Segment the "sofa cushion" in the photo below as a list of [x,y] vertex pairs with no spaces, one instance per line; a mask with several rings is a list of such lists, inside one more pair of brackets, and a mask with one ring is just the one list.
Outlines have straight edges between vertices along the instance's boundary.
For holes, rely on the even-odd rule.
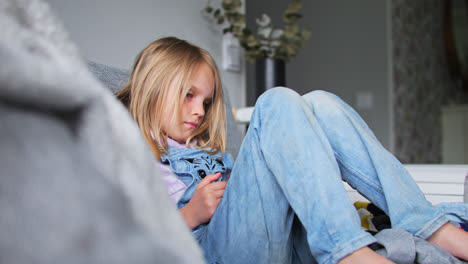
[[130,76],[130,71],[119,68],[110,66],[92,61],[88,60],[88,65],[89,69],[95,76],[103,84],[115,94],[123,88],[126,84]]

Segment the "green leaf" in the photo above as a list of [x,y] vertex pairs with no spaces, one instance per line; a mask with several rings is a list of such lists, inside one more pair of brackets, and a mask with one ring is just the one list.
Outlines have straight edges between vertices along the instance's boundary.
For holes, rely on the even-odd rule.
[[302,7],[302,3],[299,1],[294,1],[294,0],[290,2],[287,9],[285,11],[286,14],[295,13],[299,12]]
[[286,48],[287,53],[292,56],[295,56],[296,54],[296,49],[295,47],[291,45],[287,45]]
[[227,12],[229,13],[225,13],[226,19],[233,25],[237,27],[244,27],[245,25],[245,16],[242,14],[235,12]]
[[254,35],[250,35],[247,39],[247,44],[249,47],[253,47],[254,46],[259,45],[259,43],[255,37]]
[[228,21],[232,21],[234,19],[235,13],[229,12],[225,12],[224,14],[226,18]]
[[287,23],[293,23],[298,20],[302,17],[302,15],[298,13],[293,13],[289,14],[285,14],[283,18],[283,20]]
[[243,34],[249,36],[247,35],[252,35],[253,34],[251,30],[247,28],[243,28]]
[[304,29],[303,31],[302,29],[301,36],[303,39],[304,40],[308,40],[311,36],[311,32],[308,30]]
[[223,33],[227,33],[231,32],[232,34],[233,30],[233,26],[232,25],[223,29]]
[[286,38],[290,38],[294,37],[294,36],[299,30],[299,26],[296,24],[287,24],[285,28],[285,32],[284,34]]
[[232,11],[236,9],[235,5],[233,1],[234,0],[223,0],[222,3],[222,8],[225,10]]
[[234,0],[233,2],[233,6],[237,9],[242,6],[242,1],[240,0]]
[[213,7],[209,6],[206,6],[205,8],[205,12],[208,13],[210,13],[214,10]]
[[241,20],[240,20],[234,23],[234,25],[242,28],[245,26],[245,20],[243,19]]

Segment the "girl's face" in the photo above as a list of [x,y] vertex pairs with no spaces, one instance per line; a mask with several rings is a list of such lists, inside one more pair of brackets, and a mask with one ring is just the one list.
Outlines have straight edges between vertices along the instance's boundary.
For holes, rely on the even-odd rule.
[[[206,64],[202,64],[195,74],[191,87],[184,100],[181,110],[181,121],[178,117],[176,112],[169,116],[164,116],[162,122],[162,129],[170,138],[180,143],[185,144],[186,140],[191,136],[198,126],[202,123],[207,107],[211,104],[214,88],[214,79],[211,69]],[[178,89],[175,86],[177,82],[177,77],[170,84],[168,96],[172,99]],[[165,109],[171,109],[173,106],[166,106]],[[173,100],[168,100],[169,102]]]

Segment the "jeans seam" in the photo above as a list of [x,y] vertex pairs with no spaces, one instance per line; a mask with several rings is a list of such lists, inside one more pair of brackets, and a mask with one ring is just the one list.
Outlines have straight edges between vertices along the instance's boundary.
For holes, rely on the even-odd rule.
[[[344,167],[352,173],[352,174],[361,176],[360,178],[362,181],[378,190],[381,193],[383,193],[383,189],[379,186],[370,181],[367,180],[368,178],[367,174],[365,174],[357,170],[353,167],[344,162],[344,158],[343,160],[338,153],[334,151],[335,156],[338,162]],[[354,190],[354,186],[352,186],[353,188]]]
[[[262,210],[263,220],[265,231],[267,237],[267,241],[270,241],[270,235],[268,227],[267,229],[267,224],[266,215],[264,207],[265,201],[264,203],[263,195],[260,195],[261,193],[259,181],[257,174],[255,172],[255,176],[256,188],[261,198],[261,206]],[[261,128],[255,125],[254,130],[255,133],[253,133],[257,138],[256,142],[259,144],[258,148],[265,161],[265,155],[261,146],[260,135],[259,136]],[[271,249],[270,247],[271,247],[270,243],[268,243],[268,248]],[[267,165],[268,170],[270,170],[268,166]],[[261,114],[262,112],[258,113]]]
[[[340,248],[338,250],[334,250],[328,257],[321,262],[322,264],[329,263],[333,263],[345,257],[356,250],[363,247],[375,242],[376,242],[376,239],[372,237],[374,239],[370,239],[373,241],[366,242],[362,245],[358,245],[360,246],[354,250],[350,252],[346,252],[351,248],[353,244],[357,243],[362,240],[364,241],[369,240],[369,238],[370,237],[365,234],[362,235],[346,243]],[[337,254],[343,252],[344,250],[345,254]]]
[[[371,186],[372,186],[382,193],[383,193],[383,189],[373,183],[369,181],[367,181],[367,175],[364,174],[350,166],[346,163],[343,160],[337,152],[334,152],[336,158],[342,166],[349,170],[351,173],[361,175],[360,179],[364,182]],[[420,230],[420,231],[416,232],[414,235],[422,238],[425,239],[430,236],[433,232],[432,233],[428,235],[426,234],[428,229],[432,229],[431,227],[434,225],[438,225],[438,221],[439,223],[441,221],[439,220],[445,216],[442,212],[442,214],[440,214],[431,221],[423,226]],[[446,222],[445,220],[444,223]]]
[[445,213],[441,213],[431,221],[423,226],[419,231],[415,233],[415,236],[421,237],[422,239],[426,239],[434,233],[438,228],[430,233],[431,234],[427,234],[428,229],[433,229],[432,226],[440,224],[439,229],[443,224],[447,223],[446,219],[443,219],[445,217]]

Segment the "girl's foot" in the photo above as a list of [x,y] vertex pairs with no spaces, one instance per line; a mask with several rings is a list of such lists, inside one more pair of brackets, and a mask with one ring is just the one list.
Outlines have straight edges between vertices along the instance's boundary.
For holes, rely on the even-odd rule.
[[468,261],[468,232],[460,229],[449,223],[444,225],[428,238],[427,241],[436,245],[444,249],[450,253],[454,256],[462,259]]

